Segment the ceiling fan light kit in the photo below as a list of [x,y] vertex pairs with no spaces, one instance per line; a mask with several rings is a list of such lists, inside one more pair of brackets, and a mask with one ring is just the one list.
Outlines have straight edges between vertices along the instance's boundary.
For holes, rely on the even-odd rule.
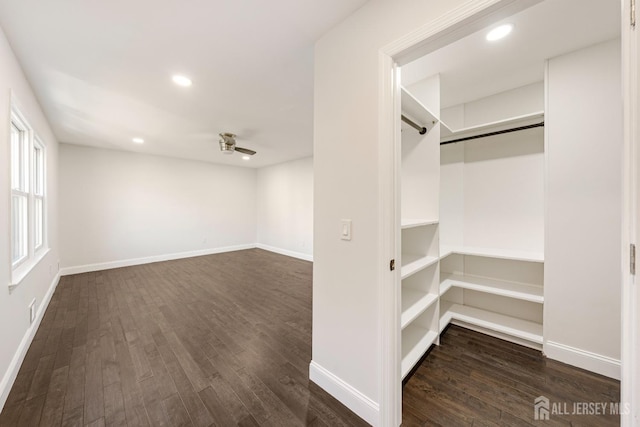
[[227,144],[224,140],[220,140],[220,148],[224,155],[225,154],[233,154],[234,150],[233,146]]

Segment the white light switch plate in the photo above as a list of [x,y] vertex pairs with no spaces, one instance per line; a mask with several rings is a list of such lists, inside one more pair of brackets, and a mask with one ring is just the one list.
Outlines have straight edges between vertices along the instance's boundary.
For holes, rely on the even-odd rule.
[[352,228],[352,221],[349,219],[342,219],[341,222],[341,239],[344,240],[350,241],[351,240]]

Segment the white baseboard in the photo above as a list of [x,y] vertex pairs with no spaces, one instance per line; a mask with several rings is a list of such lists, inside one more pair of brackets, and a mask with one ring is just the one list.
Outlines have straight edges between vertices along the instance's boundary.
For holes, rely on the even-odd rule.
[[311,360],[309,371],[310,380],[318,385],[370,424],[374,426],[379,425],[380,415],[379,405],[350,385],[338,377],[315,362]]
[[259,243],[256,246],[257,248],[284,255],[312,262],[313,260],[313,255],[292,251],[271,246]]
[[54,278],[48,290],[44,296],[38,308],[35,319],[25,333],[10,363],[8,368],[0,382],[0,408],[4,408],[5,404],[23,361],[36,333],[51,299],[60,279],[59,272]]
[[116,261],[61,268],[60,273],[61,276],[111,269],[132,266],[165,261],[181,259],[207,255],[250,249],[256,248],[256,244],[247,244],[224,247],[207,249],[154,256]]
[[555,360],[574,366],[602,375],[619,380],[621,379],[621,364],[620,360],[597,354],[551,341],[546,341],[544,345],[544,353],[549,358]]

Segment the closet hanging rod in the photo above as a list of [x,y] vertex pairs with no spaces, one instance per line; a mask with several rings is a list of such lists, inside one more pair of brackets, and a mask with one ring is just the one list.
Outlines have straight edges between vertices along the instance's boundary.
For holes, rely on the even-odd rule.
[[470,140],[492,136],[530,129],[539,127],[543,127],[545,125],[544,120],[543,122],[512,128],[483,134],[464,137],[448,141],[441,142],[440,145],[450,144]]
[[401,115],[401,119],[406,123],[417,130],[422,135],[426,134],[428,129],[417,124],[407,117],[403,115]]

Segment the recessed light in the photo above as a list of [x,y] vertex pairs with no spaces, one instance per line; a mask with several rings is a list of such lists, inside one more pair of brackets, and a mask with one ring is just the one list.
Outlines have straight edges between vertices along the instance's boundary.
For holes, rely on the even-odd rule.
[[250,161],[250,156],[246,155],[244,155],[243,157],[242,155],[242,160],[248,161],[249,159]]
[[132,139],[133,142],[137,144],[142,144],[144,143],[144,139],[137,137],[136,137]]
[[172,78],[173,82],[179,86],[188,87],[192,85],[192,81],[188,77],[181,75],[174,75]]
[[495,41],[503,38],[507,36],[511,32],[513,28],[513,24],[505,24],[497,27],[491,30],[486,36],[486,40],[491,41]]

